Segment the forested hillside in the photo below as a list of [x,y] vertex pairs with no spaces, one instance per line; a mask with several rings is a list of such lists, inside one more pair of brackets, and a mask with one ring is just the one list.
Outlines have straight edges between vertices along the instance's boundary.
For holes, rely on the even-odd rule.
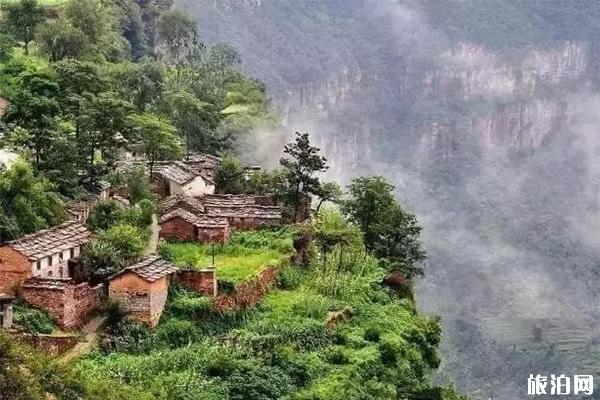
[[597,1],[409,1],[331,0],[315,2],[275,1],[177,1],[176,5],[197,15],[208,42],[220,42],[228,35],[246,62],[242,67],[265,82],[289,127],[309,127],[331,161],[330,173],[337,177],[351,177],[366,173],[384,173],[397,185],[397,195],[422,217],[425,242],[429,251],[427,274],[417,287],[418,305],[443,316],[445,372],[476,398],[519,398],[523,394],[522,379],[533,370],[587,371],[597,375],[598,345],[598,217],[598,35],[599,8]]
[[[87,270],[84,279],[97,283],[116,277],[151,248],[158,198],[152,191],[155,168],[163,161],[177,162],[187,153],[208,153],[211,160],[218,160],[213,183],[219,193],[272,197],[280,203],[289,224],[276,228],[233,232],[228,244],[162,241],[158,249],[163,259],[185,268],[204,268],[210,259],[220,267],[217,285],[222,298],[207,297],[173,282],[161,301],[168,306],[154,330],[138,323],[117,303],[97,311],[107,319],[96,327],[101,339],[60,360],[47,359],[0,332],[0,399],[36,399],[257,399],[464,399],[449,382],[433,383],[432,376],[442,362],[437,352],[442,336],[440,320],[419,314],[413,296],[413,282],[424,275],[426,253],[421,243],[419,221],[394,198],[394,186],[380,175],[352,179],[345,194],[337,182],[321,180],[329,165],[325,154],[311,143],[311,135],[298,132],[289,144],[278,113],[271,108],[266,85],[242,72],[242,57],[225,39],[218,44],[205,41],[205,29],[190,14],[171,7],[170,1],[114,0],[75,0],[55,1],[13,0],[0,3],[0,53],[1,143],[4,150],[19,157],[0,169],[0,243],[52,227],[68,219],[67,206],[97,192],[104,193],[108,183],[127,199],[97,201],[86,218],[92,242],[82,247],[80,261]],[[47,313],[18,302],[14,322],[28,334],[54,334],[57,328]],[[258,292],[257,307],[229,308],[216,304],[244,286]],[[281,156],[277,170],[246,169],[237,158],[251,161],[272,160]],[[314,196],[312,218],[299,218],[308,195]],[[273,271],[273,284],[261,285],[263,271]],[[86,340],[98,332],[86,332]]]

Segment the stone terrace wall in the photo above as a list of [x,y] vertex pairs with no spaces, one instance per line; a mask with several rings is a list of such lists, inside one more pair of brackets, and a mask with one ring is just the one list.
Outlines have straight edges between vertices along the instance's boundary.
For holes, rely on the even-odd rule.
[[270,266],[265,268],[255,277],[250,278],[239,285],[233,294],[223,295],[217,296],[214,301],[214,307],[216,311],[221,312],[231,311],[237,309],[244,309],[252,307],[256,305],[276,282],[278,277],[279,271],[277,267]]
[[79,341],[79,336],[73,335],[56,335],[32,334],[19,332],[15,332],[11,335],[16,340],[46,354],[46,355],[55,356],[62,355],[77,345]]
[[105,299],[105,288],[102,284],[92,288],[88,283],[83,283],[76,285],[72,283],[61,286],[43,286],[43,280],[38,280],[40,284],[33,286],[24,285],[20,294],[26,302],[33,306],[47,311],[50,315],[62,329],[73,329],[79,327],[84,324],[86,316],[92,311],[99,308]]
[[217,289],[215,269],[210,267],[209,269],[197,270],[179,270],[175,277],[175,281],[180,283],[186,287],[207,296],[214,297],[217,295]]

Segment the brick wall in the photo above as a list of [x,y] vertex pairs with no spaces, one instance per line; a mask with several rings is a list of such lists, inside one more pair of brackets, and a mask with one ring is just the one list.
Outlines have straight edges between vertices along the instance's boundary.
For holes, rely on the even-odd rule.
[[195,240],[195,227],[191,224],[178,217],[174,217],[168,221],[163,222],[160,226],[160,238],[177,238],[181,240]]
[[21,291],[22,298],[28,303],[33,306],[47,311],[49,314],[62,329],[72,329],[77,328],[83,325],[87,316],[90,312],[100,308],[105,299],[105,289],[104,285],[99,285],[95,287],[91,287],[86,283],[82,283],[77,285],[70,283],[64,286],[54,288],[32,287],[24,286]]
[[228,243],[230,235],[230,231],[228,226],[225,227],[203,228],[198,228],[197,232],[198,236],[198,240],[202,242],[211,242]]
[[167,276],[153,282],[146,281],[133,273],[125,273],[111,281],[109,285],[109,296],[111,300],[115,300],[126,309],[132,319],[137,322],[153,327],[157,325],[162,314],[167,299],[169,282]]
[[278,268],[270,266],[265,268],[255,277],[250,278],[239,285],[233,294],[217,296],[214,301],[214,306],[216,311],[223,312],[230,311],[236,309],[243,309],[253,307],[260,301],[272,286],[276,283],[278,276]]
[[208,296],[213,297],[217,295],[217,286],[215,269],[206,269],[202,270],[179,270],[175,279],[180,283],[186,287]]
[[24,281],[32,276],[32,271],[31,262],[23,255],[7,246],[2,246],[0,249],[0,293],[4,293],[15,294],[15,292]]

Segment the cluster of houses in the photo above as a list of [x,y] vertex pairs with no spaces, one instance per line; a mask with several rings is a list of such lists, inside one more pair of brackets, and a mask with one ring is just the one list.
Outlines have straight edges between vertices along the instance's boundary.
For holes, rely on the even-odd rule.
[[[21,298],[31,305],[47,311],[62,329],[73,329],[82,325],[89,314],[108,300],[116,301],[126,308],[134,320],[154,327],[158,323],[166,302],[170,282],[182,275],[180,281],[210,296],[215,296],[217,291],[214,265],[198,270],[179,271],[174,265],[154,255],[139,260],[95,287],[80,279],[78,258],[84,246],[95,238],[85,224],[91,210],[98,201],[111,198],[126,208],[130,204],[122,193],[112,193],[108,185],[101,184],[86,197],[66,203],[70,221],[0,245],[0,327],[10,327],[12,317],[11,301],[16,298]],[[191,241],[227,243],[233,230],[252,229],[267,226],[279,226],[282,222],[282,208],[269,196],[216,194],[214,178],[220,159],[210,155],[188,155],[181,160],[157,164],[151,178],[153,189],[160,199],[159,206],[160,237]]]

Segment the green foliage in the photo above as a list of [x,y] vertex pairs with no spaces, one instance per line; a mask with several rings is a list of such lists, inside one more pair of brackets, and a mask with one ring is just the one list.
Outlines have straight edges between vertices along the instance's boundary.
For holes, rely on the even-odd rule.
[[50,334],[56,327],[54,322],[47,312],[33,308],[22,302],[16,302],[13,306],[13,324],[17,327],[24,329],[26,332],[34,334]]
[[132,260],[142,255],[144,249],[145,249],[147,240],[146,235],[141,229],[133,225],[127,224],[120,224],[109,228],[98,240],[114,248],[117,253],[125,260]]
[[296,136],[294,142],[287,144],[284,148],[285,157],[280,160],[280,163],[286,172],[287,186],[287,190],[284,198],[293,208],[293,221],[297,221],[300,207],[307,195],[319,193],[320,187],[320,180],[314,175],[317,173],[327,171],[326,159],[319,154],[320,150],[310,144],[309,134],[296,132]]
[[286,171],[283,169],[276,169],[272,171],[265,171],[261,170],[251,174],[250,179],[247,183],[249,193],[260,195],[273,195],[277,198],[283,198],[286,192],[287,186]]
[[120,209],[117,203],[113,199],[109,200],[104,200],[97,203],[92,209],[87,220],[87,223],[92,230],[96,232],[108,230],[107,229],[118,222],[120,218]]
[[200,41],[196,26],[196,21],[188,14],[179,10],[169,10],[161,15],[158,25],[158,33],[159,47],[163,60],[169,64],[180,68],[191,62],[191,58],[196,55],[196,52],[201,49],[203,45]]
[[2,200],[0,204],[0,239],[7,240],[16,238],[25,234],[34,232],[60,222],[64,215],[64,206],[59,196],[53,192],[54,187],[48,180],[34,176],[32,168],[24,162],[19,161],[8,170],[0,173],[0,195]]
[[111,276],[122,270],[125,266],[125,259],[117,249],[111,244],[104,241],[97,241],[83,246],[81,257],[81,262],[85,267],[89,274],[90,280],[94,282],[102,282]]
[[29,44],[34,38],[35,31],[37,26],[43,19],[45,13],[43,8],[39,6],[37,0],[21,0],[13,3],[2,2],[1,13],[0,27],[14,37],[14,39],[24,44],[25,54],[29,54]]
[[48,57],[51,61],[55,62],[70,58],[75,59],[82,57],[86,47],[86,38],[83,32],[79,29],[73,26],[69,20],[63,16],[57,19],[48,21],[42,24],[37,31],[35,37],[41,52]]
[[246,173],[243,164],[236,158],[232,155],[228,154],[223,158],[216,171],[215,178],[217,189],[220,193],[235,194],[245,193],[246,187]]

